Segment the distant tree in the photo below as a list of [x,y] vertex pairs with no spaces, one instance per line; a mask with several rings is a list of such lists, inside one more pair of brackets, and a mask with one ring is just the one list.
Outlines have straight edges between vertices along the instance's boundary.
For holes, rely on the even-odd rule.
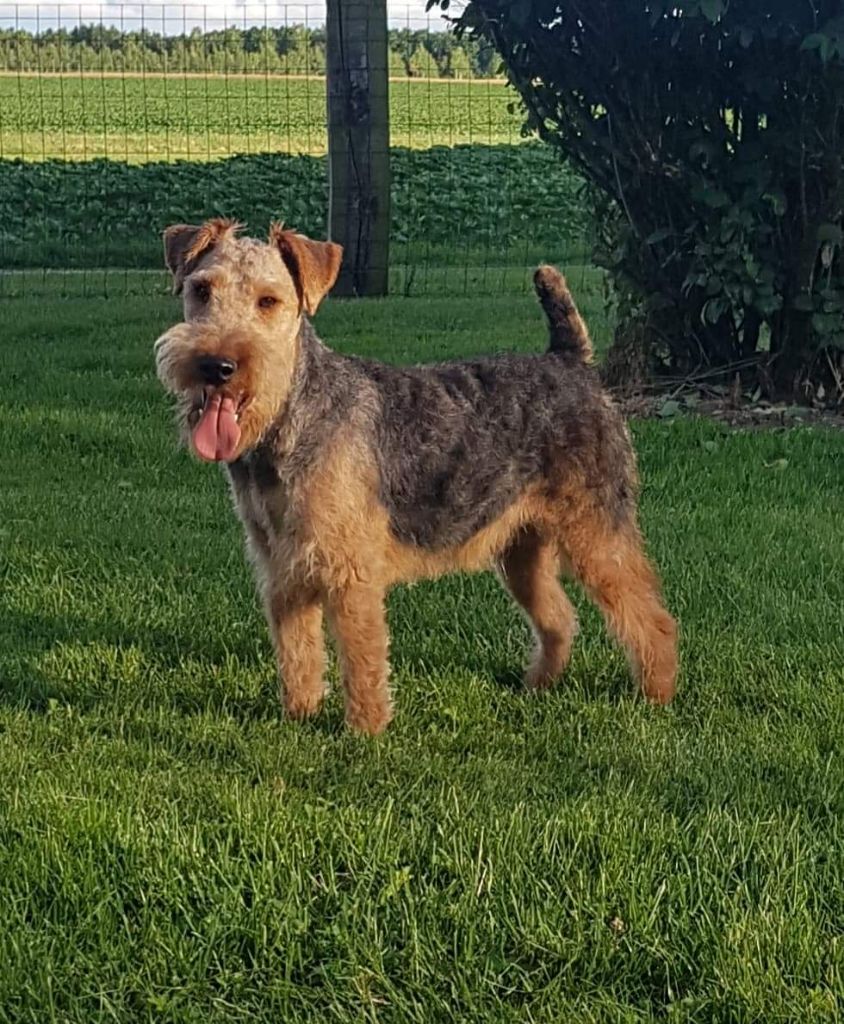
[[[101,70],[236,73],[323,74],[325,70],[325,29],[321,26],[288,25],[217,29],[206,32],[196,26],[184,34],[166,35],[146,29],[127,32],[100,24],[83,24],[68,30],[47,29],[36,35],[24,31],[0,30],[0,70],[58,71],[63,70]],[[389,30],[390,75],[402,77],[467,77],[467,62],[473,74],[488,74],[490,48],[458,43],[452,33],[405,28]]]
[[439,69],[435,59],[428,49],[423,45],[419,45],[411,55],[408,61],[408,72],[411,77],[428,78],[437,78],[439,75]]
[[[393,29],[388,32],[388,42],[390,50],[390,73],[406,77],[411,76],[411,60],[414,53],[420,44],[420,34],[409,29],[403,29],[397,30]],[[398,70],[398,61],[402,62],[402,71]]]
[[501,58],[493,46],[485,41],[464,36],[461,41],[471,61],[474,73],[478,77],[493,77],[501,74]]
[[470,59],[465,49],[461,46],[457,46],[451,52],[448,69],[448,76],[452,78],[461,79],[468,79],[474,77],[474,70]]
[[407,60],[402,52],[390,47],[388,55],[388,60],[389,76],[401,78],[407,77],[409,73]]
[[450,77],[450,65],[453,52],[459,46],[452,32],[434,32],[426,31],[422,38],[422,44],[427,52],[433,59],[436,65],[437,73],[440,77]]
[[46,72],[57,72],[62,70],[62,59],[60,50],[58,46],[55,42],[49,41],[37,50],[36,65],[38,70]]

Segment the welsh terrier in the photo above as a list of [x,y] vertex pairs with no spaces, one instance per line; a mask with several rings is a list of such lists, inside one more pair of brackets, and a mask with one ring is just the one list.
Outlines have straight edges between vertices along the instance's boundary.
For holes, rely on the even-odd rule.
[[678,664],[675,623],[662,604],[658,580],[645,554],[637,521],[635,460],[625,423],[598,381],[588,333],[561,274],[545,265],[535,275],[536,291],[549,322],[550,344],[545,355],[509,355],[406,368],[335,354],[320,341],[308,319],[335,282],[343,252],[337,244],[314,241],[274,223],[267,242],[238,236],[240,224],[215,218],[200,226],[176,225],[164,231],[165,259],[184,302],[184,321],[165,332],[155,343],[157,374],[167,390],[176,395],[184,439],[202,460],[223,462],[254,566],[277,656],[285,712],[296,719],[319,711],[325,692],[322,620],[325,613],[339,646],[348,726],[375,735],[391,721],[385,594],[396,583],[453,572],[494,568],[535,629],[536,651],[525,676],[528,688],[546,689],[566,667],[576,629],[576,613],[558,580],[561,572],[580,581],[625,649],[643,696],[660,705],[673,698]]

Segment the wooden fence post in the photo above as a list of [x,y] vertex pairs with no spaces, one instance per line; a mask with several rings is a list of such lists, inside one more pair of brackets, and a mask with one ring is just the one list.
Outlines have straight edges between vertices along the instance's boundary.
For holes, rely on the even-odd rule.
[[388,59],[386,0],[327,0],[327,92],[329,159],[329,237],[344,246],[343,266],[332,294],[340,296],[386,295],[388,291],[390,206]]

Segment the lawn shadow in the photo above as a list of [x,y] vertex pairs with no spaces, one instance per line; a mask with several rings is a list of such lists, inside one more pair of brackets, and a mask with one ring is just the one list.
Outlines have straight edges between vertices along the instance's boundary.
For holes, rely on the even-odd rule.
[[[187,661],[206,668],[210,685],[201,697],[178,685],[167,691],[174,710],[192,713],[202,707],[221,710],[242,719],[266,716],[278,708],[276,683],[269,688],[262,687],[260,693],[248,695],[222,684],[229,679],[220,669],[234,655],[245,672],[264,674],[264,661],[251,645],[228,649],[219,643],[194,643],[189,633],[175,633],[141,624],[99,621],[79,616],[13,612],[6,610],[3,615],[8,637],[25,638],[17,643],[18,658],[0,680],[0,704],[42,713],[57,702],[84,708],[107,702],[110,694],[120,686],[121,678],[91,678],[90,685],[82,689],[65,673],[54,675],[47,670],[44,663],[49,653],[63,645],[101,645],[120,655],[137,649],[143,660],[143,673],[161,679],[173,674]],[[271,653],[267,644],[266,674],[273,678],[275,670]],[[156,704],[161,704],[161,687],[148,690],[149,699]]]
[[[86,711],[100,706],[169,707],[177,714],[220,713],[243,723],[280,718],[281,714],[274,658],[266,631],[256,623],[260,644],[249,629],[233,647],[214,640],[198,643],[189,630],[180,633],[135,622],[96,619],[79,615],[5,610],[6,650],[15,648],[0,682],[0,705],[44,714],[59,704]],[[506,660],[485,650],[455,646],[438,652],[436,674],[475,678],[490,690],[526,700],[571,700],[573,690],[580,701],[619,704],[632,698],[632,683],[622,668],[608,680],[606,672],[591,675],[575,656],[574,666],[546,693],[530,693],[523,684],[523,662]],[[322,713],[299,725],[316,734],[335,735],[342,730],[342,714],[333,645],[328,642],[330,693]],[[391,652],[394,675],[421,683],[417,660],[397,647]],[[73,654],[65,659],[59,650],[66,645],[81,653],[78,669]],[[95,648],[90,661],[86,661],[86,647]],[[59,654],[53,666],[50,652]],[[120,669],[125,659],[126,674]]]

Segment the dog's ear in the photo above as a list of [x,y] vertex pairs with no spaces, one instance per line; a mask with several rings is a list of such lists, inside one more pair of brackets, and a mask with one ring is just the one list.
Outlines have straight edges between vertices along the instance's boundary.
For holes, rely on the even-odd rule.
[[316,242],[291,230],[284,230],[282,223],[273,223],[270,228],[270,244],[277,246],[282,259],[291,275],[298,294],[300,306],[310,315],[315,313],[320,303],[336,281],[340,268],[343,250],[341,246],[331,242]]
[[225,218],[213,218],[200,225],[177,224],[166,228],[163,235],[165,262],[173,277],[173,290],[177,295],[181,292],[184,279],[202,254],[210,250],[223,237],[240,231],[242,227],[237,221]]

